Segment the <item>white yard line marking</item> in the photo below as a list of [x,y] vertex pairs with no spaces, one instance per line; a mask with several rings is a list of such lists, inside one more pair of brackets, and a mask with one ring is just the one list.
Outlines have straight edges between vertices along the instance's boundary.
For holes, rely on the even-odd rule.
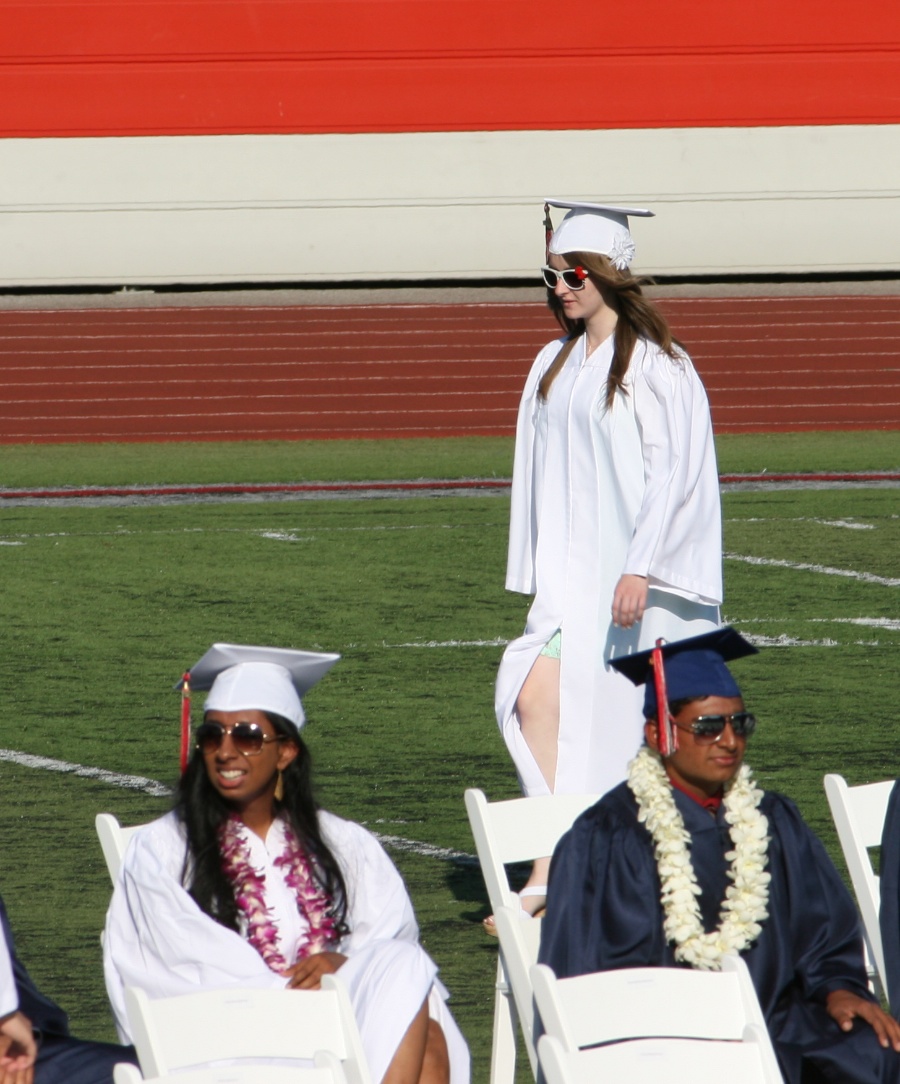
[[5,761],[36,769],[70,774],[96,780],[118,788],[143,792],[155,797],[162,797],[172,794],[171,788],[151,779],[135,775],[117,773],[94,767],[81,765],[7,749],[0,749],[0,761]]
[[774,637],[762,635],[747,635],[746,638],[757,647],[834,647],[840,646],[838,641],[832,639],[816,640],[805,640],[792,637],[786,634],[781,634]]
[[[164,797],[172,795],[172,789],[157,781],[141,776],[119,773],[8,749],[0,749],[0,760],[39,770],[58,772],[96,780],[111,786],[123,789],[142,792],[154,797]],[[478,864],[477,858],[466,853],[396,836],[373,832],[377,839],[385,846],[397,851],[448,861],[456,864],[469,866]]]
[[389,649],[402,648],[444,648],[467,647],[496,646],[506,646],[511,642],[507,639],[499,638],[488,640],[481,640],[467,641],[461,640],[441,641],[411,642],[396,644],[390,644],[383,642],[382,646]]
[[814,623],[836,623],[849,624],[867,627],[884,629],[894,631],[900,631],[900,619],[894,618],[881,618],[810,618],[809,620]]
[[385,846],[401,852],[410,853],[426,857],[432,857],[462,865],[478,865],[477,857],[466,853],[419,842],[407,840],[401,837],[373,832],[377,839]]
[[900,579],[880,576],[870,573],[800,562],[796,562],[780,559],[757,557],[732,553],[725,553],[723,558],[753,565],[773,567],[787,568],[799,571],[809,571],[814,573],[848,578],[889,587],[900,587]]
[[790,522],[803,522],[814,523],[834,527],[855,530],[875,530],[877,525],[850,520],[829,520],[816,517],[751,517],[745,518],[735,517],[726,520],[727,523],[736,524],[777,522],[781,523]]

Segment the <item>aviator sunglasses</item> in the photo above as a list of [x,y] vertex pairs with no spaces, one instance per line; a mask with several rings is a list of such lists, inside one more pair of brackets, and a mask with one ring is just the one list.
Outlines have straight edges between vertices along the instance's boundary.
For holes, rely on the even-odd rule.
[[576,291],[582,290],[589,273],[582,267],[569,268],[559,271],[545,264],[541,269],[544,282],[548,289],[554,290],[560,278],[569,290]]
[[720,714],[700,716],[687,725],[678,723],[673,724],[679,729],[693,733],[697,745],[709,745],[717,743],[723,735],[726,725],[730,722],[735,738],[747,738],[755,731],[757,719],[751,712],[743,711],[729,715]]
[[261,754],[266,743],[284,740],[284,735],[266,736],[258,724],[247,722],[240,722],[227,729],[218,723],[206,722],[198,727],[195,733],[195,746],[206,756],[219,750],[226,736],[230,735],[235,751],[247,757]]

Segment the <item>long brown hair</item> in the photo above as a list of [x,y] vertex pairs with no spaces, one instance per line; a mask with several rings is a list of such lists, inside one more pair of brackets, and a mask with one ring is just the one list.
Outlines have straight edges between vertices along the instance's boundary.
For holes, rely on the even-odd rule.
[[[643,338],[659,346],[662,351],[673,358],[681,344],[673,337],[667,321],[655,304],[643,295],[642,286],[652,281],[644,277],[636,277],[628,269],[618,270],[604,254],[573,252],[562,255],[570,267],[581,266],[587,271],[590,279],[602,294],[606,303],[616,312],[618,317],[614,335],[613,357],[607,383],[606,406],[611,409],[617,390],[625,392],[624,381],[637,340]],[[553,290],[548,289],[548,306],[565,332],[567,340],[540,381],[538,394],[546,400],[552,384],[585,328],[584,320],[572,320],[567,316],[559,299]]]

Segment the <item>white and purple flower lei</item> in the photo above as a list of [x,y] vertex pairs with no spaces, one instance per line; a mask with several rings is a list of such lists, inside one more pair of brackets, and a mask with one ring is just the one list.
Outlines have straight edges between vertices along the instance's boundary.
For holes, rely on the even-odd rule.
[[[257,872],[252,866],[249,846],[242,834],[243,825],[237,814],[233,814],[219,827],[219,844],[223,871],[233,886],[237,905],[247,922],[246,937],[272,971],[281,974],[290,966],[278,949],[278,930],[271,918],[265,899],[265,874]],[[294,890],[298,911],[309,925],[297,949],[296,961],[327,950],[338,941],[331,912],[332,900],[315,880],[310,861],[290,825],[284,821],[285,850],[274,862],[275,866],[286,870],[285,883]]]

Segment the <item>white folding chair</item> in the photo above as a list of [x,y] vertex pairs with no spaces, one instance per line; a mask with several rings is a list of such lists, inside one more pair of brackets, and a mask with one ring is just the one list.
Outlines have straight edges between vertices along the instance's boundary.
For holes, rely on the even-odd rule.
[[[539,1031],[537,1018],[534,1009],[534,1000],[531,979],[531,969],[537,961],[543,920],[529,919],[522,915],[518,895],[512,894],[513,905],[495,908],[494,915],[499,942],[502,972],[498,972],[498,983],[501,974],[505,977],[506,987],[512,994],[512,1018],[510,1024],[515,1042],[515,1022],[517,1018],[533,1073],[537,1078],[537,1055],[536,1044]],[[514,1061],[509,1069],[514,1070]],[[496,1032],[493,1040],[496,1046]]]
[[150,999],[141,989],[125,988],[126,1011],[141,1069],[145,1077],[163,1076],[188,1069],[217,1068],[224,1063],[262,1064],[274,1061],[327,1066],[338,1062],[349,1084],[370,1084],[370,1075],[347,991],[335,976],[324,975],[320,990],[248,989],[224,989],[204,991],[170,998]]
[[[465,803],[491,909],[496,918],[502,908],[512,909],[518,917],[519,901],[510,885],[505,866],[551,855],[557,842],[580,814],[599,799],[599,795],[554,795],[489,803],[481,789],[468,789],[465,793]],[[537,960],[541,920],[520,920],[517,916],[516,921],[521,927],[519,938],[502,933],[498,924],[500,947],[495,994],[490,1084],[512,1084],[515,1077],[517,1020],[519,1020],[532,1072],[537,1073],[537,1055],[533,1040],[534,1014],[529,968]]]
[[630,1084],[689,1084],[697,1080],[726,1080],[730,1084],[756,1084],[767,1079],[761,1072],[758,1053],[753,1044],[759,1041],[758,1029],[747,1027],[743,1042],[710,1042],[703,1040],[643,1040],[614,1044],[571,1052],[552,1036],[542,1035],[538,1043],[539,1060],[545,1084],[595,1084],[599,1081],[626,1081]]
[[118,875],[129,839],[139,826],[123,827],[114,815],[107,813],[99,813],[95,818],[95,827],[111,879],[114,884]]
[[886,996],[887,988],[885,965],[879,921],[880,904],[879,877],[874,873],[868,849],[880,846],[884,821],[888,803],[894,784],[893,779],[849,788],[843,776],[828,773],[824,778],[824,787],[861,915],[869,963],[869,971],[876,993],[881,997]]
[[114,1084],[347,1084],[340,1062],[329,1066],[317,1066],[299,1069],[295,1066],[269,1066],[259,1065],[224,1067],[182,1072],[149,1078],[145,1078],[137,1067],[123,1062],[114,1068]]
[[[568,1055],[601,1045],[667,1040],[695,1040],[709,1047],[720,1045],[719,1056],[744,1067],[749,1079],[772,1084],[781,1084],[782,1079],[758,999],[744,961],[738,956],[725,956],[721,972],[661,967],[612,970],[559,979],[547,965],[534,965],[530,974],[542,1031],[556,1039]],[[618,1052],[615,1057],[634,1057],[637,1047]],[[745,1046],[742,1052],[731,1048]]]

